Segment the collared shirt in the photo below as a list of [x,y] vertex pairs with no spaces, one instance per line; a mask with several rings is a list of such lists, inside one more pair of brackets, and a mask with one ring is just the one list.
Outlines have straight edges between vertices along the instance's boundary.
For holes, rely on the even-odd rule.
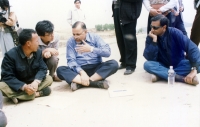
[[167,0],[143,0],[143,3],[147,10],[150,11],[150,9],[152,9],[151,5],[156,4],[166,4],[159,9],[163,12],[164,12],[174,8],[176,5],[176,0],[169,0],[171,1]]
[[81,53],[77,53],[75,49],[77,44],[74,38],[75,37],[72,37],[68,40],[67,45],[67,62],[68,66],[76,72],[78,73],[82,70],[81,66],[91,64],[97,64],[102,62],[102,57],[109,57],[111,53],[109,45],[104,42],[98,35],[91,33],[87,33],[86,36],[86,43],[93,47],[94,47],[93,52],[88,52],[80,54]]
[[15,47],[7,52],[6,54],[5,52],[5,56],[3,59],[1,67],[2,71],[1,72],[1,81],[5,82],[10,88],[16,91],[20,90],[24,85],[24,84],[28,84],[32,82],[36,79],[41,81],[46,77],[47,71],[47,67],[43,60],[42,56],[42,52],[39,48],[35,53],[34,51],[32,58],[32,62],[28,63],[28,59],[24,53],[20,44],[19,46]]
[[69,11],[67,20],[69,24],[73,25],[75,22],[80,21],[85,22],[86,19],[84,11],[81,9],[73,8],[75,9],[73,9]]
[[163,64],[165,67],[174,66],[175,69],[181,61],[185,59],[184,53],[185,51],[188,56],[188,58],[192,67],[194,67],[198,68],[200,65],[200,52],[197,46],[186,36],[179,30],[175,28],[169,27],[168,26],[168,31],[167,29],[163,36],[158,36],[157,42],[153,42],[153,40],[151,37],[147,36],[146,41],[146,43],[143,55],[147,60],[152,61],[157,61]]
[[56,35],[54,36],[54,40],[52,41],[47,45],[43,43],[40,37],[39,36],[38,42],[39,40],[39,47],[42,51],[47,48],[54,48],[58,50],[59,46],[59,37],[60,36]]

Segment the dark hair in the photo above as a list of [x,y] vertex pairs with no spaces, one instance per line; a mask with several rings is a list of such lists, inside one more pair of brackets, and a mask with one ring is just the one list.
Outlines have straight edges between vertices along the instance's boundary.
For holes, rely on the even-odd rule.
[[80,21],[75,22],[72,26],[72,28],[75,28],[79,25],[81,25],[81,28],[85,30],[86,28],[87,30],[85,23]]
[[155,15],[152,19],[151,17],[151,22],[154,21],[160,21],[160,26],[162,26],[166,25],[167,27],[165,28],[168,28],[169,21],[167,17],[161,14],[160,14],[156,16]]
[[54,30],[54,25],[48,20],[42,20],[44,21],[39,21],[36,25],[35,29],[38,35],[41,36],[45,36],[45,33],[52,33]]
[[10,7],[9,1],[7,0],[0,0],[0,6],[4,11],[5,9],[5,7]]
[[81,1],[80,0],[75,0],[74,3],[74,4],[78,1],[81,3]]
[[25,45],[26,42],[32,39],[32,34],[36,34],[36,31],[32,29],[23,29],[21,33],[19,35],[19,42],[21,45]]

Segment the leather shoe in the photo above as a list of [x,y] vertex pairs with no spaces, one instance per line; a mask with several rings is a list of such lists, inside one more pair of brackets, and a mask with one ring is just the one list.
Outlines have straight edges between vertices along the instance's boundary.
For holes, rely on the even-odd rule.
[[132,70],[131,69],[127,70],[124,72],[124,75],[127,75],[131,74],[136,70]]
[[118,68],[118,69],[122,69],[126,68],[126,65],[122,63],[121,63]]
[[54,75],[53,80],[53,81],[57,82],[61,82],[63,81],[56,76],[58,75]]

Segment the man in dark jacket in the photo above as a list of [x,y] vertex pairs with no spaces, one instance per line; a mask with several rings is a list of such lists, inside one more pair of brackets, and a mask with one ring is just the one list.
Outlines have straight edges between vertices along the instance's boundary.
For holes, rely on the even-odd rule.
[[140,15],[142,7],[142,0],[114,0],[113,3],[113,13],[115,26],[115,30],[117,39],[117,42],[121,57],[120,60],[121,63],[119,69],[127,68],[126,69],[126,71],[124,73],[124,75],[128,75],[133,73],[135,71],[137,58],[137,47],[136,28],[137,20]]
[[5,55],[4,59],[3,59],[1,68],[2,70],[1,75],[0,90],[4,93],[2,94],[6,96],[11,99],[12,99],[15,104],[18,103],[18,100],[30,100],[40,96],[46,96],[50,94],[51,90],[48,86],[52,84],[52,80],[51,76],[46,76],[47,71],[47,67],[43,60],[42,55],[42,51],[38,49],[38,36],[34,30],[30,29],[25,29],[20,33],[19,38],[20,45],[19,46],[12,49],[8,52]]
[[[179,30],[174,28],[168,27],[168,19],[163,15],[157,15],[151,19],[151,30],[148,35],[146,39],[146,45],[144,51],[144,56],[147,60],[144,64],[144,69],[148,72],[152,74],[152,82],[156,81],[160,78],[167,80],[168,78],[168,74],[169,66],[173,66],[175,73],[176,71],[175,80],[177,81],[184,82],[193,85],[197,85],[199,82],[197,76],[196,78],[196,74],[200,72],[200,52],[197,46],[186,36]],[[184,52],[186,52],[188,56],[188,59],[185,59]]]

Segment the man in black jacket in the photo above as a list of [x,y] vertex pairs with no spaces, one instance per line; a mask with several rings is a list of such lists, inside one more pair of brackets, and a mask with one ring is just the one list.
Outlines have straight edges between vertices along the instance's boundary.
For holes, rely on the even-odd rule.
[[135,71],[137,58],[137,45],[136,30],[137,20],[139,17],[141,12],[142,6],[142,0],[113,0],[113,12],[115,27],[116,34],[118,47],[120,52],[121,57],[120,59],[121,65],[120,63],[119,69],[120,69],[126,68],[126,71],[124,73],[124,75],[128,75],[133,73]]
[[20,33],[19,38],[20,45],[8,51],[5,55],[4,60],[3,58],[1,69],[2,69],[1,76],[0,89],[4,95],[11,99],[15,104],[18,103],[18,100],[30,100],[40,96],[46,96],[50,94],[51,90],[48,86],[52,84],[52,77],[50,76],[46,76],[47,71],[47,67],[43,60],[42,55],[42,51],[38,49],[38,36],[37,34],[34,30],[30,29],[25,29]]

